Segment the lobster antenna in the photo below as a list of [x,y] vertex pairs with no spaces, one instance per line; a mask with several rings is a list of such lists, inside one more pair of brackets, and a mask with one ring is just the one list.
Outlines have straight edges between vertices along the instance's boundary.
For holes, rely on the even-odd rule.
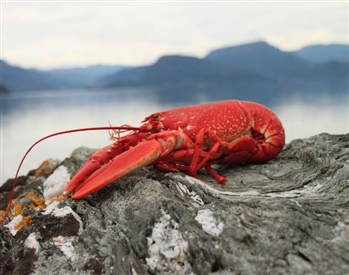
[[12,186],[9,200],[3,220],[2,224],[4,224],[7,218],[12,206],[12,201],[14,196],[14,192],[16,185],[18,177],[19,172],[25,159],[29,153],[36,145],[45,140],[55,136],[72,133],[79,132],[87,131],[102,130],[126,130],[124,129],[131,130],[139,130],[139,127],[125,126],[117,127],[119,126],[105,126],[101,127],[96,127],[82,128],[67,130],[59,132],[54,133],[46,136],[38,140],[32,145],[31,145],[22,158],[16,172],[14,180],[12,184]]

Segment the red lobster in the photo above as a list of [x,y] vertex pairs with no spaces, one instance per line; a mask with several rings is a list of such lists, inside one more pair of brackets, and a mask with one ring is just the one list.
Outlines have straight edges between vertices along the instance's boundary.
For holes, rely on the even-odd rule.
[[257,103],[233,100],[182,107],[150,115],[143,120],[144,124],[139,127],[117,127],[118,131],[126,130],[133,131],[124,137],[115,137],[114,143],[103,148],[92,155],[83,165],[80,170],[72,179],[63,192],[64,197],[73,194],[72,199],[80,199],[100,189],[106,185],[144,166],[155,165],[159,168],[168,171],[184,171],[196,178],[197,171],[204,167],[218,182],[225,183],[227,179],[219,175],[212,169],[211,164],[259,163],[274,159],[281,151],[285,142],[285,135],[283,126],[277,116],[268,108]]
[[[222,183],[228,180],[224,177],[219,175],[212,169],[211,164],[259,163],[274,159],[281,151],[285,142],[285,135],[283,126],[277,116],[268,108],[257,103],[233,100],[182,107],[150,115],[143,120],[143,124],[139,127],[124,126],[76,129],[52,134],[41,139],[32,145],[23,158],[17,171],[16,177],[25,157],[36,144],[49,137],[74,132],[101,129],[114,129],[117,135],[113,134],[114,143],[99,150],[95,153],[84,163],[79,171],[68,184],[63,192],[63,196],[68,196],[72,194],[72,199],[80,199],[102,188],[106,185],[144,166],[155,165],[159,168],[168,171],[184,171],[196,178],[197,171],[204,167],[215,179]],[[120,132],[130,132],[126,135],[119,137]]]

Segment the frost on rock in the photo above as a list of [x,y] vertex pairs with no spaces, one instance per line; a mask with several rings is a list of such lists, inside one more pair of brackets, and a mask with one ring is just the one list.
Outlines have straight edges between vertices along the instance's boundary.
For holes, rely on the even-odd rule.
[[312,182],[309,184],[307,184],[300,188],[289,190],[282,192],[274,193],[276,192],[266,193],[265,196],[278,198],[276,197],[293,198],[294,198],[302,196],[306,196],[310,197],[312,196],[316,196],[319,194],[319,190],[324,186],[330,182],[330,180],[328,179],[324,181],[320,181],[316,180]]
[[50,201],[50,200],[61,195],[67,184],[70,180],[70,176],[66,167],[62,165],[57,168],[52,175],[51,174],[43,184],[44,188],[44,194],[45,202],[47,205]]
[[[252,197],[261,196],[260,192],[253,190],[252,190],[241,192],[222,191],[217,189],[212,185],[205,183],[205,182],[187,175],[184,178],[186,179],[188,183],[193,184],[200,186],[203,190],[214,197],[231,196],[248,197]],[[175,175],[175,177],[180,177],[177,175]]]
[[222,233],[224,225],[222,222],[217,221],[217,220],[214,216],[212,211],[209,209],[201,209],[203,210],[199,210],[195,219],[197,221],[201,224],[203,230],[207,233],[211,235],[216,237],[220,235]]
[[42,212],[43,215],[47,215],[51,213],[56,209],[58,209],[58,206],[60,202],[59,201],[55,201],[51,203],[46,207],[46,208],[44,212]]
[[343,222],[338,222],[336,227],[333,230],[333,234],[334,232],[335,236],[332,240],[334,242],[341,244],[345,243],[349,241],[349,227]]
[[64,255],[73,263],[75,262],[76,256],[75,250],[73,245],[72,244],[74,237],[65,237],[60,236],[53,238],[54,244],[57,248],[59,248]]
[[38,253],[40,249],[40,245],[37,239],[37,236],[35,232],[31,232],[25,241],[24,246],[31,249],[34,249],[36,254]]
[[151,236],[147,238],[149,258],[146,258],[147,265],[151,271],[156,273],[161,272],[161,274],[186,274],[191,273],[191,267],[187,259],[187,255],[188,243],[184,240],[182,235],[179,230],[179,224],[172,220],[171,216],[162,211],[162,215],[159,220],[155,224]]
[[41,213],[44,215],[46,215],[50,214],[56,217],[63,217],[67,215],[72,214],[74,218],[78,221],[80,225],[78,233],[79,236],[82,233],[83,229],[83,225],[82,221],[80,217],[77,213],[73,211],[71,207],[67,206],[66,206],[62,208],[58,208],[59,202],[53,202],[47,207],[45,212]]
[[24,217],[20,214],[18,215],[14,218],[13,218],[11,222],[10,222],[6,225],[4,226],[7,227],[10,231],[10,233],[14,236],[15,236],[18,230],[16,229],[17,227],[21,222],[23,218]]
[[194,191],[190,191],[187,186],[184,185],[179,182],[177,182],[176,185],[177,188],[183,197],[186,194],[192,200],[194,205],[196,204],[200,205],[204,205],[204,203],[198,194]]

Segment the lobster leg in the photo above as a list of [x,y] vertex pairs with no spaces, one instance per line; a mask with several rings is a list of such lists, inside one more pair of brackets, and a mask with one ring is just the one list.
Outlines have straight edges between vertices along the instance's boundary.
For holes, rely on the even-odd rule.
[[[191,145],[195,148],[194,149],[186,148],[182,150],[178,150],[172,153],[171,154],[171,159],[167,159],[167,161],[161,161],[156,164],[157,167],[164,170],[173,172],[176,171],[183,171],[187,172],[191,176],[197,178],[197,172],[203,167],[218,181],[223,184],[228,180],[225,177],[218,175],[212,168],[209,163],[210,160],[217,158],[221,156],[221,152],[218,152],[221,145],[228,146],[228,143],[221,140],[219,137],[203,128],[199,132],[196,138],[195,144]],[[214,144],[208,152],[203,150],[202,146],[204,142],[205,135]],[[191,159],[189,165],[185,165],[177,164],[178,160],[183,159]]]
[[[127,147],[118,148],[112,155],[116,158],[110,157],[106,158],[106,152],[110,153],[110,146],[102,149],[94,155],[82,168],[82,174],[77,177],[76,181],[72,180],[63,193],[64,197],[74,192],[73,199],[80,199],[102,188],[108,184],[124,176],[145,166],[155,164],[159,167],[169,171],[174,171],[178,170],[185,171],[191,176],[196,177],[197,171],[204,167],[216,179],[222,183],[227,182],[226,178],[219,175],[212,169],[211,164],[216,163],[238,163],[248,161],[250,157],[258,152],[257,145],[258,140],[247,133],[245,136],[240,137],[229,143],[220,139],[216,134],[205,129],[200,130],[194,143],[180,128],[178,130],[164,131],[148,136],[146,140],[141,141],[137,140],[138,144],[134,144],[136,140],[130,140],[126,150],[120,154],[120,150]],[[206,152],[205,148],[211,148]],[[130,144],[135,145],[131,148]]]

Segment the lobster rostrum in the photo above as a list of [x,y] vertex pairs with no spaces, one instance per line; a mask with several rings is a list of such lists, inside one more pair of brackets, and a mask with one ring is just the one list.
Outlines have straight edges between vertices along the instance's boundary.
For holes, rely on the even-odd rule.
[[[79,171],[68,184],[63,192],[63,196],[72,195],[72,199],[80,199],[102,188],[108,184],[144,166],[154,165],[161,169],[168,171],[183,171],[194,177],[201,168],[205,168],[218,182],[223,183],[228,180],[224,177],[219,175],[212,169],[211,164],[263,163],[276,157],[281,151],[285,142],[285,135],[283,126],[277,116],[268,108],[260,104],[246,101],[228,100],[223,101],[177,108],[153,114],[145,118],[142,125],[138,127],[127,126],[115,127],[114,142],[96,152],[84,163]],[[120,132],[129,132],[121,137]]]

